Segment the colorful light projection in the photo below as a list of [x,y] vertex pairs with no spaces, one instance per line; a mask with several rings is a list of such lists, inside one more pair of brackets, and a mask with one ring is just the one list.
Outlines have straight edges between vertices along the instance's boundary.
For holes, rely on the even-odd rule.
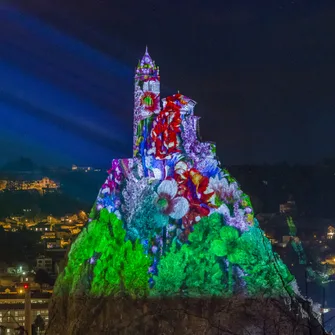
[[[225,296],[243,291],[246,295],[263,294],[270,296],[292,294],[294,290],[294,279],[287,268],[272,250],[271,245],[262,232],[254,216],[249,197],[243,193],[238,184],[227,171],[220,168],[220,163],[217,159],[215,145],[211,143],[201,142],[198,135],[198,117],[193,114],[195,101],[179,93],[162,100],[162,108],[160,108],[160,83],[159,70],[146,51],[136,70],[135,77],[134,136],[134,157],[127,159],[114,159],[107,178],[100,191],[90,216],[91,221],[72,246],[67,267],[59,280],[73,292],[80,288],[96,295],[117,294],[121,292],[133,295]],[[89,278],[84,286],[82,278]]]

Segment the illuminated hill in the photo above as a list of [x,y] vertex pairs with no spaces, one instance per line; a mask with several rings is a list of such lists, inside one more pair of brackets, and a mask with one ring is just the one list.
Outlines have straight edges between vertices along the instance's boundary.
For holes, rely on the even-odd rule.
[[248,197],[226,170],[222,169],[215,153],[215,144],[201,142],[198,133],[198,117],[194,115],[195,101],[179,93],[163,99],[161,109],[159,69],[146,51],[136,70],[135,79],[134,135],[132,159],[114,159],[107,179],[102,186],[90,215],[90,221],[71,247],[66,268],[57,281],[54,298],[83,295],[92,299],[109,298],[166,299],[207,299],[218,298],[223,299],[242,298],[283,299],[290,305],[302,299],[297,289],[295,279],[272,248],[254,216],[252,206]]

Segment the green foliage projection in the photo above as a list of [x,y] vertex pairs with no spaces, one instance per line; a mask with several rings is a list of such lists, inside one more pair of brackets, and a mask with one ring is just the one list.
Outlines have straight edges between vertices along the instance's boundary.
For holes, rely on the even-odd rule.
[[187,265],[187,254],[184,246],[178,251],[175,241],[172,245],[170,250],[165,257],[162,258],[158,267],[159,276],[154,276],[155,286],[152,295],[160,295],[160,294],[168,296],[169,295],[173,296],[182,293],[183,286],[186,279],[186,274],[185,269]]
[[222,218],[219,214],[212,214],[210,217],[205,217],[198,222],[189,237],[190,244],[184,244],[179,250],[174,243],[166,255],[160,261],[158,268],[158,275],[154,277],[155,283],[154,294],[170,295],[183,294],[188,296],[207,295],[230,295],[234,293],[234,283],[239,278],[236,274],[237,269],[242,270],[244,274],[243,279],[246,284],[246,293],[250,295],[262,294],[268,296],[275,296],[289,294],[292,290],[290,284],[294,278],[275,252],[273,253],[271,245],[260,228],[256,224],[240,235],[236,228],[223,225]]
[[258,226],[257,222],[246,231],[241,234],[236,228],[225,225],[222,214],[216,213],[208,217],[204,217],[194,226],[194,230],[189,236],[189,242],[180,246],[175,240],[165,255],[161,256],[158,265],[158,274],[153,277],[155,286],[149,291],[149,277],[148,270],[153,260],[147,256],[143,247],[139,241],[126,240],[126,232],[118,218],[104,209],[100,213],[99,219],[91,222],[82,232],[73,244],[68,257],[68,263],[64,272],[58,279],[55,294],[60,293],[60,288],[70,293],[78,293],[85,292],[95,296],[123,294],[138,297],[150,295],[155,296],[186,296],[190,297],[209,296],[228,296],[234,294],[238,288],[236,284],[241,280],[245,283],[244,292],[251,296],[261,294],[268,296],[286,295],[292,293],[291,283],[294,278],[278,256],[272,249],[270,242]]
[[180,294],[188,296],[224,295],[226,290],[226,283],[225,274],[215,256],[209,249],[211,240],[219,237],[220,228],[222,227],[222,217],[218,214],[213,214],[212,216],[203,218],[199,223],[195,225],[194,230],[189,236],[190,244],[185,244],[178,250],[177,246],[174,242],[169,252],[160,261],[158,268],[158,276],[154,276],[155,283],[153,295],[171,295]]
[[247,275],[244,278],[247,284],[248,293],[251,295],[256,295],[262,293],[268,296],[276,296],[285,294],[285,292],[292,293],[292,289],[290,283],[294,280],[294,276],[289,271],[285,264],[281,260],[277,254],[273,252],[270,242],[264,235],[263,231],[259,227],[255,226],[250,229],[242,235],[238,240],[238,246],[235,255],[235,261]]
[[122,222],[113,214],[109,214],[105,209],[101,211],[99,219],[91,222],[85,230],[81,233],[73,244],[70,252],[68,256],[68,263],[64,273],[58,278],[57,287],[64,287],[71,293],[85,291],[97,296],[114,294],[112,295],[124,294],[132,296],[142,296],[147,295],[149,288],[148,282],[149,278],[148,272],[148,268],[150,264],[150,259],[144,252],[143,246],[138,242],[125,241],[125,237],[126,233],[122,226]]

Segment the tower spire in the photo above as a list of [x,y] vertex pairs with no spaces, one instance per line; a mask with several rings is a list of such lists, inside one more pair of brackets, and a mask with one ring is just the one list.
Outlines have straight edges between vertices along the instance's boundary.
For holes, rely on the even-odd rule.
[[154,114],[158,114],[160,110],[160,81],[159,70],[155,63],[150,56],[148,52],[148,48],[146,45],[145,52],[136,69],[135,76],[135,95],[134,118],[134,138],[133,145],[134,157],[144,155],[145,144],[147,133],[148,123],[152,122],[151,117]]

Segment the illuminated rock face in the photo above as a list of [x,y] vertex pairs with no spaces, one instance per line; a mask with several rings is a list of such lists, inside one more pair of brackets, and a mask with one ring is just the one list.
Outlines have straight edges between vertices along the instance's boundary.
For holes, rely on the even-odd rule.
[[72,244],[64,271],[58,277],[50,307],[50,324],[47,333],[51,335],[100,334],[205,334],[229,333],[233,334],[324,334],[310,304],[303,299],[297,290],[294,278],[276,254],[272,252],[271,244],[259,227],[248,196],[242,192],[238,184],[220,164],[215,155],[215,145],[201,142],[198,136],[198,118],[192,113],[196,102],[178,93],[163,100],[160,108],[159,83],[159,71],[147,51],[135,72],[134,148],[133,158],[114,160],[90,214],[90,221]]
[[159,70],[146,51],[137,68],[135,76],[135,90],[133,158],[125,159],[114,159],[106,181],[102,186],[90,215],[90,223],[73,244],[69,256],[67,267],[58,281],[58,288],[63,285],[71,292],[81,291],[95,295],[109,295],[128,294],[132,296],[229,296],[238,292],[246,295],[289,296],[293,295],[294,278],[276,254],[272,252],[271,245],[257,224],[248,195],[243,193],[238,184],[220,164],[216,157],[214,144],[200,141],[198,134],[198,117],[194,115],[195,102],[179,93],[160,101],[160,83]]

